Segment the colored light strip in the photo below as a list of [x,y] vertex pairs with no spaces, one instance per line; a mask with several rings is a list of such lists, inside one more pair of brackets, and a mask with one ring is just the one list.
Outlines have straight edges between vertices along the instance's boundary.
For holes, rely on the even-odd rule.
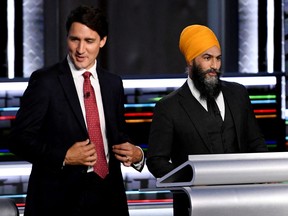
[[275,113],[278,111],[275,109],[256,109],[255,108],[254,113]]
[[6,156],[13,156],[15,154],[11,153],[0,153],[0,155],[1,157]]
[[[128,202],[130,204],[138,204],[136,203],[143,204],[153,204],[162,203],[169,204],[173,203],[173,199],[145,199],[141,200],[139,199],[135,200],[129,199]],[[25,194],[18,194],[16,195],[1,195],[0,198],[18,199],[26,199],[27,195]],[[25,207],[25,202],[17,202],[16,205],[18,207]],[[170,194],[170,191],[166,191],[169,192]],[[126,193],[127,195],[127,192]]]
[[135,108],[150,107],[154,107],[155,105],[155,103],[140,103],[138,104],[125,104],[124,107],[127,108]]
[[0,149],[0,153],[8,153],[10,151],[7,149]]
[[276,102],[276,100],[251,100],[251,103],[254,104],[275,104]]
[[173,201],[173,199],[144,199],[142,200],[128,200],[128,203],[145,203],[149,204],[154,203],[172,203]]
[[249,95],[249,98],[252,99],[276,99],[276,95]]
[[255,115],[255,117],[260,119],[261,118],[275,118],[278,116],[276,115],[270,114],[272,115]]
[[12,120],[16,118],[15,116],[0,116],[0,120]]
[[127,124],[128,123],[148,123],[152,122],[152,119],[128,119],[130,120],[125,120]]
[[16,203],[16,206],[19,207],[25,207],[25,203]]
[[267,145],[273,145],[278,143],[274,140],[269,140],[265,139],[267,140],[265,141]]
[[[153,116],[153,112],[136,112],[132,113],[125,113],[125,117],[151,117]],[[131,120],[126,120],[127,123],[135,123],[150,122],[153,120],[149,119],[132,119],[134,120],[129,119]],[[266,109],[268,110],[262,109],[261,110],[257,109],[259,110],[254,110],[254,113],[258,114],[263,113],[276,113],[276,109]],[[278,116],[276,115],[257,115],[254,117],[259,118],[275,118]],[[15,118],[15,116],[0,116],[0,120],[14,120]],[[128,104],[132,106],[125,106],[128,107],[138,107],[136,108],[143,107],[147,107],[147,104]],[[148,104],[148,107],[154,107],[152,106],[156,104]],[[7,108],[6,110],[8,110]]]
[[0,111],[18,111],[19,107],[2,107],[1,109],[0,107]]
[[18,194],[14,195],[0,195],[0,198],[12,198],[10,199],[14,198],[12,199],[22,198],[26,198],[26,194]]
[[125,113],[125,116],[128,117],[139,117],[137,116],[149,117],[153,116],[153,113],[151,112],[136,112],[138,113],[134,112],[136,113]]

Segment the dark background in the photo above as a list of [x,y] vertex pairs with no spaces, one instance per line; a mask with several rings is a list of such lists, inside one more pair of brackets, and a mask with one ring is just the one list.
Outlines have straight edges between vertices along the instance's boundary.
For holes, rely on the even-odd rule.
[[[115,73],[125,76],[153,76],[157,75],[166,76],[170,74],[183,74],[185,67],[185,62],[178,49],[178,42],[180,33],[186,25],[197,24],[208,25],[216,34],[221,44],[223,61],[222,70],[229,73],[239,73],[239,43],[239,32],[246,30],[239,28],[239,0],[131,0],[43,0],[43,11],[44,17],[40,19],[43,30],[43,50],[44,66],[50,65],[63,59],[66,54],[66,35],[65,24],[66,18],[70,11],[80,4],[92,5],[101,8],[107,12],[109,20],[109,31],[108,42],[102,51],[99,59],[101,65]],[[267,0],[258,0],[258,26],[259,30],[258,41],[258,63],[259,71],[264,74],[267,70],[266,51],[267,37]],[[23,34],[22,30],[23,24],[22,10],[25,0],[16,0],[15,5],[15,73],[16,77],[23,77]],[[287,17],[283,10],[283,0],[274,0],[275,13],[274,22],[275,28],[274,33],[274,47],[275,51],[274,58],[274,72],[282,71],[281,65],[283,45],[282,41],[283,25],[282,19]],[[0,49],[0,77],[7,77],[7,10],[7,1],[0,1],[0,30],[1,34]],[[33,13],[33,7],[30,12]]]

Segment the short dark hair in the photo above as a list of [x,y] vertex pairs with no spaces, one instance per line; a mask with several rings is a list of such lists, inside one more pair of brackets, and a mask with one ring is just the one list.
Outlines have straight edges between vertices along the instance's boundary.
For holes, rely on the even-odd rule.
[[66,23],[66,27],[67,35],[73,22],[78,22],[85,25],[98,33],[101,39],[108,35],[108,24],[107,20],[106,15],[102,10],[98,8],[94,8],[93,6],[89,6],[81,5],[71,11],[67,19]]

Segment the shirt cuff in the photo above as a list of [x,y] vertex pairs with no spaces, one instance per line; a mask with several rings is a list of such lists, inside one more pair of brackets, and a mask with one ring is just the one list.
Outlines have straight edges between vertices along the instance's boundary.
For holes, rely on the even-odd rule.
[[142,153],[142,157],[141,161],[137,162],[138,163],[133,163],[133,167],[137,170],[140,171],[138,170],[142,170],[144,163],[144,153],[141,147],[137,146],[136,147],[140,149]]

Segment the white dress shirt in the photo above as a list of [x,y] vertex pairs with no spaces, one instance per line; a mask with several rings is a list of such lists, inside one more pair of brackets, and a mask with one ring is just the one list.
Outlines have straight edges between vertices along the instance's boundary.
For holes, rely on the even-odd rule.
[[[188,85],[192,94],[204,108],[208,111],[207,105],[207,101],[201,98],[200,97],[200,93],[196,88],[191,78],[188,75],[187,83],[188,81]],[[221,116],[224,121],[225,111],[225,107],[224,98],[222,93],[221,91],[219,95],[216,99],[216,102],[220,111]]]
[[101,131],[103,139],[104,144],[104,148],[107,161],[108,162],[109,162],[108,141],[107,142],[106,131],[105,118],[102,101],[101,91],[97,74],[96,69],[97,62],[95,59],[95,63],[89,70],[83,69],[79,70],[75,68],[68,54],[67,58],[70,69],[72,73],[73,78],[77,92],[81,107],[83,115],[86,125],[87,127],[86,119],[86,115],[84,101],[84,94],[83,90],[84,78],[82,74],[87,71],[91,72],[91,74],[92,74],[90,78],[91,84],[93,86],[96,98],[98,110],[99,114]]

